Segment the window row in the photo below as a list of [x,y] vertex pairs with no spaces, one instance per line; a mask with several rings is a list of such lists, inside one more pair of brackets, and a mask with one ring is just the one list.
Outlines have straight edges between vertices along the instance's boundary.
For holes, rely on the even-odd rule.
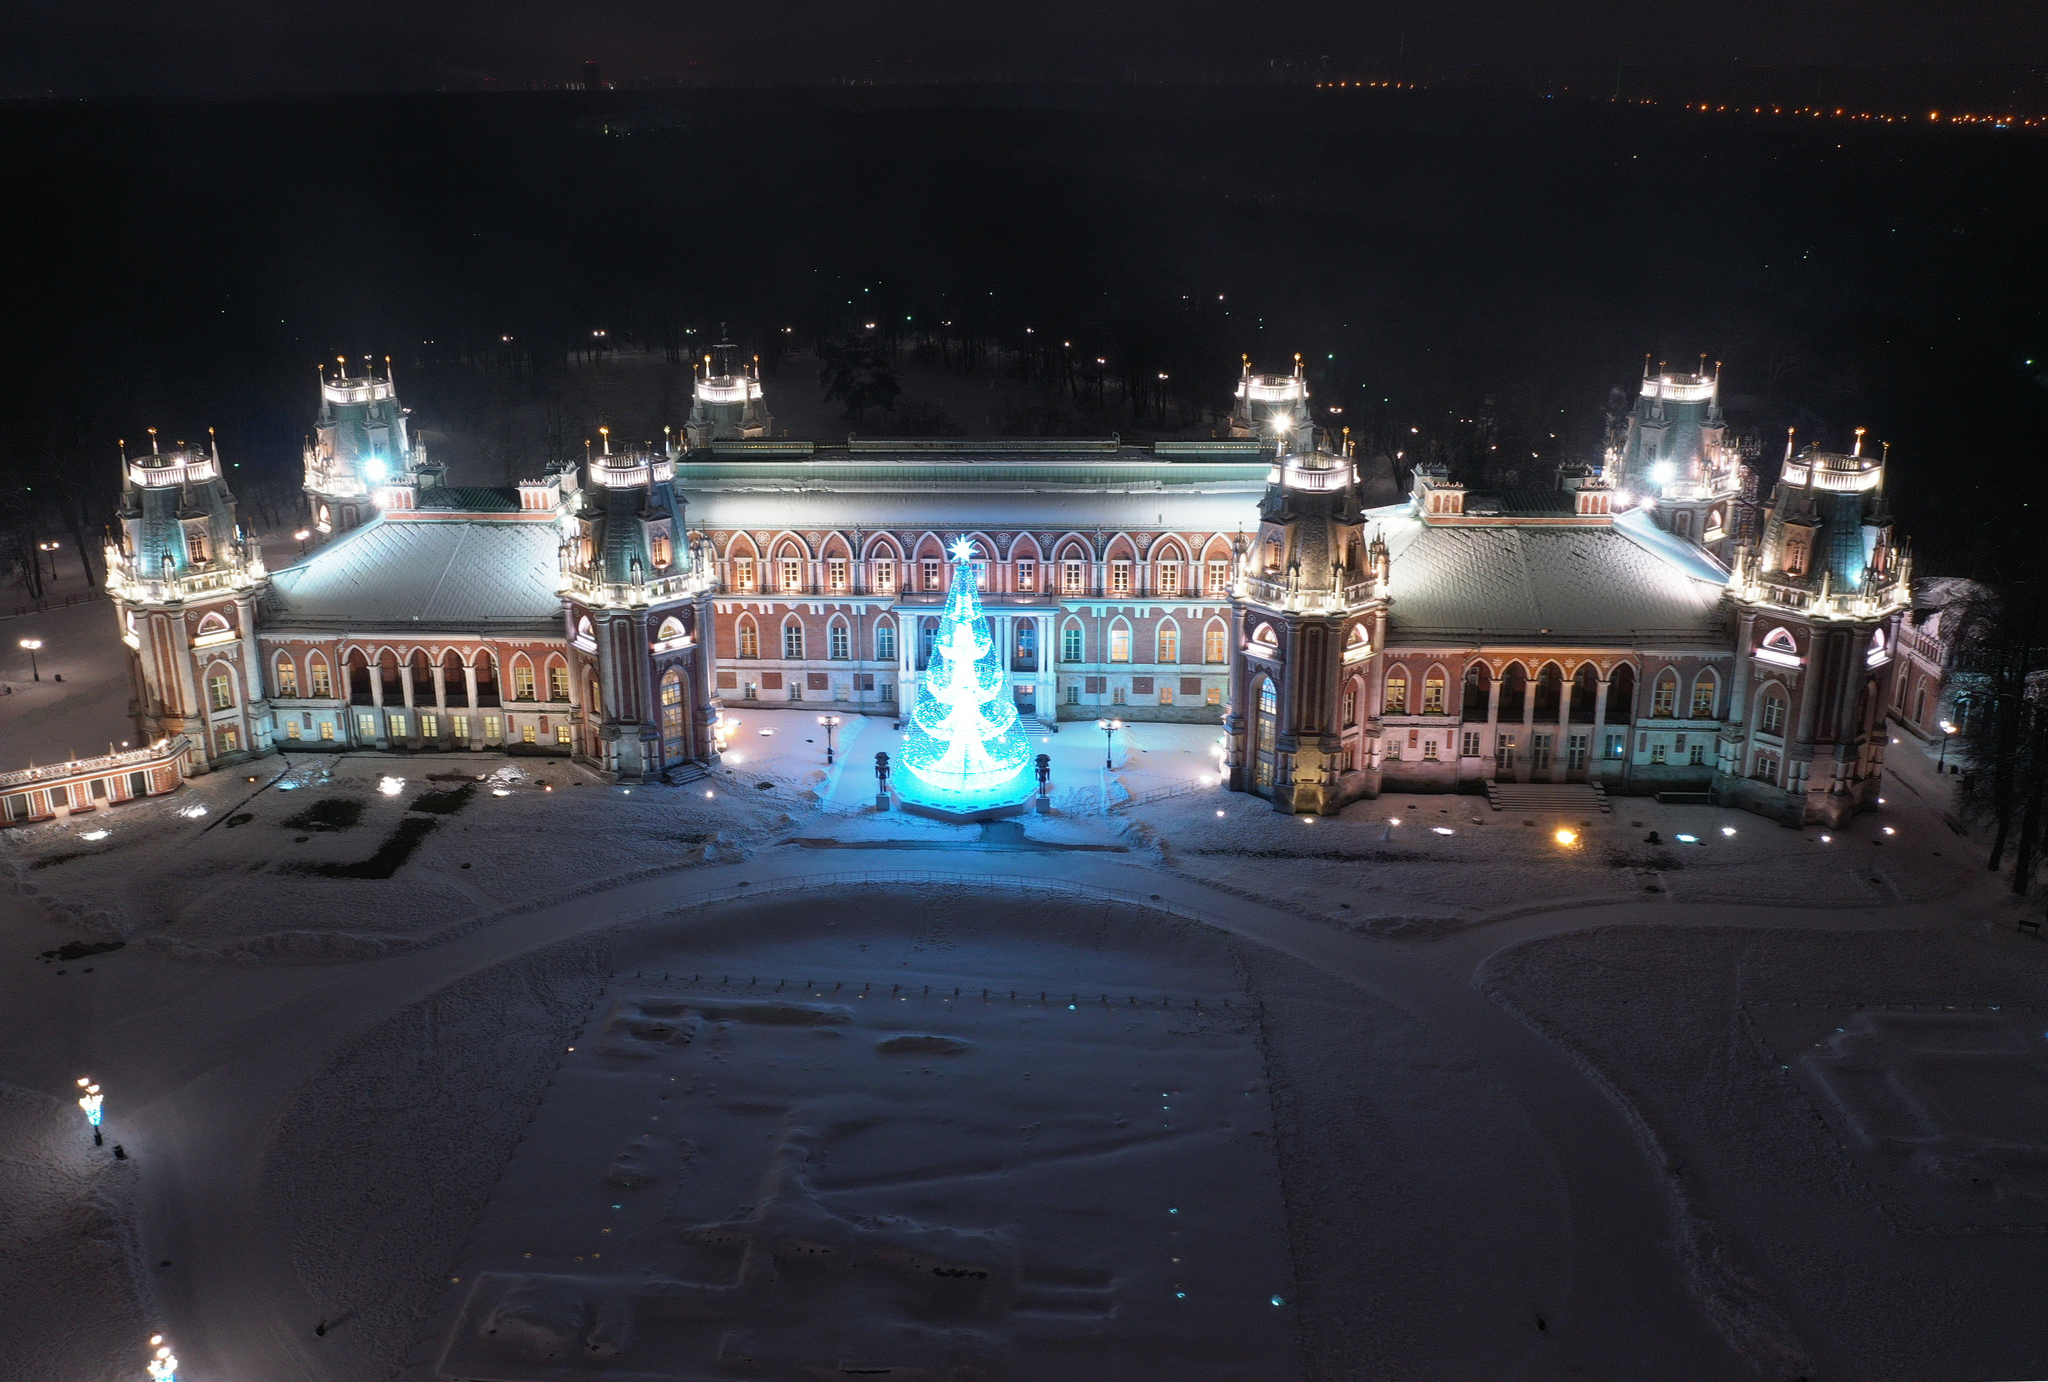
[[[1195,561],[1165,560],[1143,563],[1125,559],[1099,563],[1087,558],[991,563],[978,548],[973,564],[978,588],[1005,593],[1149,595],[1167,598],[1199,594],[1219,598],[1228,594],[1231,563],[1227,560]],[[803,555],[782,555],[766,559],[737,554],[726,561],[725,590],[742,593],[943,593],[950,588],[954,563],[934,556],[908,562],[885,558],[867,561],[864,582],[858,564],[838,556],[815,562]]]
[[[1140,660],[1170,665],[1194,660],[1183,655],[1191,650],[1177,624],[1167,620],[1151,632],[1148,649],[1142,645],[1140,634],[1120,619],[1107,629],[1103,661],[1122,664]],[[803,622],[794,615],[786,617],[777,630],[776,657],[799,662],[812,655],[812,643]],[[743,614],[736,619],[734,645],[739,659],[755,659],[764,656],[761,622],[752,614]],[[851,660],[854,655],[854,633],[851,624],[840,616],[826,625],[823,655],[827,660]],[[1063,664],[1089,661],[1087,629],[1071,621],[1060,629],[1058,653]],[[899,655],[898,627],[894,619],[875,623],[871,629],[872,659],[881,662],[895,662]],[[1221,664],[1227,660],[1226,631],[1219,620],[1200,631],[1201,663]],[[1013,663],[1036,660],[1037,620],[1019,620],[1014,624],[1016,645],[1012,652]],[[937,622],[925,619],[919,623],[919,665],[927,665]],[[1151,652],[1149,659],[1134,658],[1134,652]]]
[[[374,664],[360,651],[350,652],[345,665],[349,696],[372,698],[371,680],[379,681],[385,700],[403,702],[406,675],[409,671],[415,700],[432,697],[438,671],[444,700],[465,700],[472,676],[479,695],[495,701],[498,696],[497,666],[491,653],[479,650],[467,664],[451,649],[436,663],[422,650],[415,650],[404,663],[387,649]],[[336,695],[335,679],[326,654],[315,651],[298,658],[288,651],[278,651],[271,658],[271,696],[280,699],[330,699]],[[510,659],[512,701],[539,702],[544,688],[547,702],[569,702],[571,686],[569,666],[560,655],[549,656],[540,668],[523,652]],[[209,695],[217,709],[232,703],[219,701],[209,681]]]

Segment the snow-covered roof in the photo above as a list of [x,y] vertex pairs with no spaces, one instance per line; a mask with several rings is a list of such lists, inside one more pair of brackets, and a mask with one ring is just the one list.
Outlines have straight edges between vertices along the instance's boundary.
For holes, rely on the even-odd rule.
[[1393,644],[1548,642],[1624,645],[1645,642],[1728,646],[1729,640],[1721,602],[1726,578],[1709,556],[1649,525],[1620,521],[1611,527],[1431,526],[1419,521],[1411,503],[1368,512],[1366,528],[1383,533],[1391,556],[1389,638]]
[[273,573],[265,624],[340,623],[385,627],[431,625],[459,628],[516,625],[559,625],[561,605],[555,587],[558,536],[554,524],[530,520],[412,519],[383,516],[339,538],[298,564]]

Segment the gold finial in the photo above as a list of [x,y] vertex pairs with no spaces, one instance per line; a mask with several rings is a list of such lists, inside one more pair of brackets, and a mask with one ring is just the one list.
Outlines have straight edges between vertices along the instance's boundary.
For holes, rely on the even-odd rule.
[[1862,427],[1857,427],[1854,431],[1855,439],[1851,455],[1860,457],[1863,438],[1867,429]]
[[150,438],[152,454],[160,454],[158,443],[157,429],[153,427],[147,428]]
[[609,444],[608,427],[604,426],[600,426],[599,430],[602,441],[602,450],[604,455],[609,455]]

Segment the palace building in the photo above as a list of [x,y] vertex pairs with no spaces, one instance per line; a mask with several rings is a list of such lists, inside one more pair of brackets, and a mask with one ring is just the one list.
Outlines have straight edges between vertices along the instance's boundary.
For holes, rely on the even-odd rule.
[[1028,726],[1099,718],[1220,724],[1231,786],[1288,811],[1330,812],[1385,791],[1477,791],[1500,781],[1704,794],[1790,822],[1839,821],[1875,797],[1907,570],[1884,507],[1882,458],[1792,449],[1766,503],[1721,421],[1715,375],[1647,375],[1622,444],[1603,467],[1565,467],[1556,486],[1478,492],[1424,462],[1405,497],[1314,424],[1303,374],[1243,375],[1228,438],[1129,445],[1110,440],[793,441],[775,437],[757,369],[723,344],[700,367],[691,415],[657,445],[597,438],[589,456],[514,487],[454,487],[414,439],[390,374],[323,372],[317,429],[304,458],[309,517],[331,541],[274,572],[238,521],[214,448],[182,445],[124,459],[122,532],[109,551],[110,588],[134,662],[134,713],[145,742],[186,735],[198,770],[277,749],[495,750],[569,755],[622,782],[693,774],[717,759],[721,709],[800,705],[890,716],[912,701],[951,578],[950,545],[968,542],[1010,693]]

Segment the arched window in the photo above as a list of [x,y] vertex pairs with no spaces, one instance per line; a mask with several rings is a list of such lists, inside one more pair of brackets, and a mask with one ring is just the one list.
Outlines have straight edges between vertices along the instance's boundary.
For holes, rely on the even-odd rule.
[[1084,660],[1085,649],[1084,632],[1082,625],[1077,621],[1070,621],[1062,627],[1060,657],[1061,662],[1077,663]]
[[1109,653],[1108,660],[1113,663],[1129,663],[1132,655],[1132,631],[1130,625],[1119,617],[1111,626],[1108,632]]
[[479,706],[494,707],[500,705],[496,660],[488,650],[478,650],[474,660],[474,671]]
[[1786,727],[1788,702],[1784,696],[1774,684],[1766,690],[1759,703],[1758,720],[1759,732],[1775,736],[1783,736]]
[[235,703],[232,669],[223,663],[215,663],[208,670],[206,681],[208,701],[211,710],[221,710],[231,708]]
[[828,623],[828,658],[834,660],[849,660],[851,656],[851,628],[843,616],[836,616]]
[[1363,678],[1354,676],[1347,682],[1342,700],[1343,724],[1345,728],[1355,728],[1364,716],[1366,697],[1366,684]]
[[1569,715],[1571,722],[1589,723],[1593,720],[1598,698],[1598,673],[1593,663],[1582,663],[1573,675]]
[[456,652],[452,648],[443,654],[441,668],[447,704],[452,707],[460,706],[466,708],[470,705],[468,689],[464,666]]
[[367,658],[360,649],[349,654],[347,663],[350,695],[355,704],[368,705],[372,703],[373,686]]
[[195,638],[201,640],[231,633],[231,627],[223,616],[217,612],[209,612],[202,619],[196,629]]
[[1155,635],[1156,648],[1154,661],[1161,664],[1175,664],[1179,662],[1180,650],[1177,624],[1170,620],[1164,620],[1157,628]]
[[1632,666],[1624,663],[1616,667],[1610,678],[1609,692],[1606,709],[1606,722],[1610,724],[1628,724],[1634,717],[1635,672]]
[[604,713],[604,702],[600,678],[594,673],[588,678],[585,707],[586,718],[601,719]]
[[1873,632],[1866,654],[1866,664],[1873,667],[1880,666],[1889,660],[1890,654],[1883,629],[1879,628]]
[[742,615],[737,622],[737,657],[751,659],[760,657],[758,629],[752,615]]
[[1254,790],[1261,794],[1269,793],[1274,783],[1278,711],[1277,690],[1271,677],[1261,677],[1258,682],[1255,701],[1255,723],[1253,729],[1254,755]]
[[1767,632],[1756,650],[1756,657],[1760,660],[1780,666],[1799,666],[1801,661],[1796,643],[1791,633],[1781,625]]
[[324,699],[332,697],[333,691],[330,667],[324,655],[318,652],[312,652],[307,659],[311,697]]
[[673,556],[673,544],[667,533],[655,533],[650,540],[650,555],[655,568],[665,568],[672,564]]
[[803,625],[793,615],[782,625],[782,656],[784,660],[799,661],[805,658],[805,645]]
[[1371,651],[1370,632],[1367,623],[1362,620],[1353,625],[1347,636],[1343,654],[1344,661],[1354,661],[1368,656]]
[[1446,673],[1442,666],[1432,666],[1426,672],[1422,689],[1421,713],[1425,715],[1442,715],[1446,713]]
[[1384,684],[1383,713],[1393,715],[1406,715],[1408,711],[1408,693],[1409,679],[1405,668],[1395,667],[1388,672]]
[[785,546],[777,552],[777,590],[786,593],[802,593],[804,586],[803,574],[804,560],[801,551],[789,546]]
[[536,679],[534,669],[531,662],[525,654],[521,653],[515,655],[512,666],[513,697],[516,701],[531,702],[536,700]]
[[1461,719],[1467,722],[1483,722],[1487,720],[1489,711],[1491,676],[1490,668],[1484,663],[1472,663],[1466,670],[1463,680]]
[[1692,684],[1689,711],[1689,719],[1711,719],[1715,717],[1718,698],[1718,679],[1712,669],[1699,671]]
[[1204,629],[1203,662],[1213,664],[1220,664],[1227,661],[1227,629],[1220,620],[1212,620]]
[[1526,670],[1520,662],[1509,663],[1502,676],[1499,696],[1498,717],[1501,721],[1519,721],[1523,719],[1527,698],[1528,679]]
[[1277,652],[1277,637],[1269,624],[1262,622],[1252,630],[1251,643],[1254,651],[1270,655]]
[[298,670],[296,662],[290,654],[282,651],[274,656],[273,696],[285,699],[297,699],[300,694]]
[[671,667],[661,678],[659,690],[664,757],[667,763],[673,764],[684,758],[686,749],[683,683],[679,670]]
[[568,666],[559,658],[551,658],[547,668],[548,697],[551,702],[567,702],[570,698],[569,688],[570,684]]
[[895,662],[898,656],[897,625],[893,619],[885,616],[876,623],[874,631],[875,657],[878,662]]
[[1561,704],[1563,680],[1561,668],[1554,661],[1546,664],[1539,671],[1536,682],[1533,717],[1537,722],[1552,723],[1558,721]]
[[1651,705],[1651,715],[1655,718],[1670,718],[1674,716],[1678,682],[1675,672],[1667,668],[1658,677],[1654,684]]

